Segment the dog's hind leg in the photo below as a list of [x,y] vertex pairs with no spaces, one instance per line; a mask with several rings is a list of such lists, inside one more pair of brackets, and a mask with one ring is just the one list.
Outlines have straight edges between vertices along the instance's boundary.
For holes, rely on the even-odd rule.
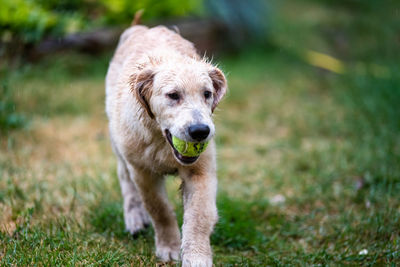
[[141,197],[135,184],[129,172],[125,162],[118,156],[118,175],[120,183],[123,200],[124,218],[126,230],[130,232],[133,236],[135,234],[150,224],[150,218],[148,214],[143,205]]
[[170,261],[179,259],[180,247],[181,242],[180,239],[180,233],[173,209],[169,203],[165,189],[164,181],[164,177],[142,169],[135,169],[135,180],[142,197],[144,205],[151,217],[155,232],[156,254],[162,261]]
[[111,142],[114,153],[116,154],[118,163],[117,168],[117,172],[120,184],[122,194],[123,198],[123,205],[125,226],[127,231],[133,235],[135,234],[150,224],[150,218],[147,212],[144,207],[140,194],[136,186],[129,170],[127,164],[115,145],[111,137]]

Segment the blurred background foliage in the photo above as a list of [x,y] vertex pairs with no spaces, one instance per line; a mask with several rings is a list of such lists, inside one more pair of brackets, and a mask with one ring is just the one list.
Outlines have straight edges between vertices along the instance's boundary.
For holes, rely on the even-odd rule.
[[[88,0],[0,0],[0,57],[9,52],[6,48],[8,43],[15,47],[22,44],[30,48],[47,37],[59,38],[76,33],[89,32],[95,29],[114,26],[124,28],[131,22],[136,11],[141,9],[145,10],[143,17],[144,21],[151,24],[151,20],[159,23],[168,19],[179,19],[191,17],[203,18],[219,22],[229,34],[229,40],[238,45],[248,44],[249,40],[266,40],[270,44],[279,48],[289,49],[297,53],[304,49],[316,49],[322,52],[331,53],[345,60],[381,60],[392,57],[397,51],[398,46],[400,17],[398,8],[399,2],[395,0],[343,0],[339,1],[325,0],[274,1],[262,0],[243,1],[237,0],[190,0],[186,1],[174,0],[159,1],[155,0],[132,1],[128,0],[102,0],[98,1]],[[277,12],[279,6],[288,6],[286,13]],[[321,8],[306,9],[311,4],[321,5]],[[301,23],[293,23],[297,17]]]

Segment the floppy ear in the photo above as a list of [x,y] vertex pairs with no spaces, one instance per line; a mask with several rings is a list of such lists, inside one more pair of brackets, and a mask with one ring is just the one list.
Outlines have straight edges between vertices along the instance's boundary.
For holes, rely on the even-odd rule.
[[209,73],[209,75],[212,81],[214,89],[215,89],[213,97],[214,98],[212,106],[212,111],[214,111],[214,110],[224,95],[225,95],[227,87],[227,83],[224,75],[221,70],[217,68],[213,68]]
[[152,94],[152,90],[153,80],[155,73],[151,70],[144,70],[137,75],[135,75],[131,76],[131,89],[134,94],[139,102],[146,111],[150,117],[150,118],[154,119],[154,115],[151,110],[149,103],[150,98]]

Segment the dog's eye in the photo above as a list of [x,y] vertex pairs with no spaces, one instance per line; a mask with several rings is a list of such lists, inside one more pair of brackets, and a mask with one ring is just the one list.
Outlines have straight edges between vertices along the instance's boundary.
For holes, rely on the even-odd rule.
[[204,93],[204,97],[207,99],[209,99],[211,96],[211,92],[209,91],[205,91]]
[[180,99],[180,95],[176,92],[172,93],[168,93],[167,95],[170,99],[175,100],[179,100]]

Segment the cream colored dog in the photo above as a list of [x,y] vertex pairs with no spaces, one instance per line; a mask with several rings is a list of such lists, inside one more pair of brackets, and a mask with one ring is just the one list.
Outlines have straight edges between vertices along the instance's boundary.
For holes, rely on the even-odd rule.
[[[212,139],[215,133],[211,115],[226,91],[227,85],[223,72],[198,56],[192,43],[184,39],[178,34],[162,26],[151,28],[143,26],[132,26],[123,33],[114,56],[110,64],[106,79],[106,109],[109,120],[111,143],[118,160],[118,172],[124,203],[124,217],[127,230],[133,234],[142,229],[151,222],[155,230],[156,255],[163,261],[179,260],[180,251],[183,266],[212,266],[212,254],[209,238],[217,219],[216,196],[217,187],[215,145]],[[183,181],[184,222],[182,228],[182,240],[173,209],[168,202],[164,185],[164,175],[178,173]],[[172,146],[171,135],[190,142],[210,142],[206,150],[198,157],[183,156]]]

